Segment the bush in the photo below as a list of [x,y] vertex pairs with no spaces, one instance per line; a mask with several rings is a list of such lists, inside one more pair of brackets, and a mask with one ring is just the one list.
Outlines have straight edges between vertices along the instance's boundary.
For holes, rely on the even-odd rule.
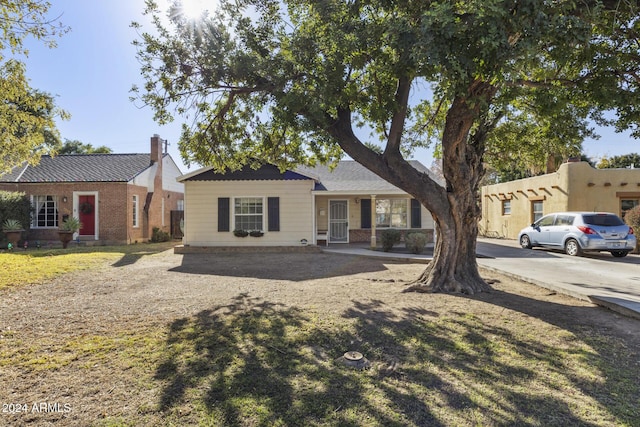
[[8,219],[14,219],[21,223],[22,227],[28,230],[31,222],[31,204],[29,199],[25,193],[19,192],[0,191],[0,223],[1,223]]
[[152,232],[151,242],[155,243],[162,242],[166,242],[170,240],[170,236],[168,232],[163,231],[158,227],[153,227]]
[[391,250],[394,245],[400,242],[401,238],[401,231],[394,229],[384,229],[381,234],[381,240],[383,251],[387,252]]
[[421,254],[424,250],[427,240],[426,235],[420,232],[413,232],[405,235],[405,245],[408,250],[412,253],[417,254]]
[[640,205],[626,211],[624,219],[626,224],[633,228],[635,234],[637,239],[638,239],[634,253],[640,253]]

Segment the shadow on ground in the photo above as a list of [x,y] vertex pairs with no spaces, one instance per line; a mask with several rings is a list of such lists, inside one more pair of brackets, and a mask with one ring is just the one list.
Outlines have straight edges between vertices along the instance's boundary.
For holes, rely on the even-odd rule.
[[[631,425],[640,418],[637,362],[621,343],[601,332],[582,325],[575,319],[587,319],[595,308],[562,306],[501,292],[486,302],[504,307],[504,315],[494,318],[468,313],[455,313],[413,309],[402,313],[388,309],[382,301],[357,301],[337,320],[241,294],[231,304],[202,311],[193,317],[177,319],[170,325],[161,363],[156,367],[155,379],[163,386],[159,406],[164,421],[180,425],[205,424],[232,426],[309,425],[412,425],[416,426],[479,425],[567,426]],[[336,360],[348,350],[359,350],[371,361],[371,368],[363,371],[346,368]],[[559,341],[540,339],[540,331],[530,329],[547,317],[553,317]],[[512,322],[526,323],[514,328]]]
[[[232,253],[212,254],[184,254],[181,265],[169,270],[173,272],[236,277],[244,277],[279,280],[300,281],[370,272],[377,272],[386,270],[385,264],[390,262],[380,260],[336,254],[310,253],[287,254],[288,256],[276,253],[262,253],[256,252],[237,254]],[[243,262],[238,262],[239,258]]]

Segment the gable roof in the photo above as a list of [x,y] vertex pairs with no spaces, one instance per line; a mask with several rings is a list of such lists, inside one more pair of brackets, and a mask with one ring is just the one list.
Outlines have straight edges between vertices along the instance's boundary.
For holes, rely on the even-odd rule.
[[0,182],[25,183],[64,182],[128,182],[151,166],[151,154],[76,154],[75,155],[43,156],[38,165],[32,166],[27,164],[13,169],[10,173],[0,176]]
[[[178,182],[193,181],[232,181],[275,180],[299,180],[303,179],[316,181],[314,191],[322,192],[349,193],[369,193],[373,192],[388,193],[406,193],[367,169],[358,162],[351,160],[345,160],[339,162],[332,171],[327,166],[321,165],[313,167],[299,167],[292,171],[281,172],[275,165],[264,165],[256,170],[246,166],[237,171],[222,173],[217,173],[210,167],[195,171],[178,178]],[[408,162],[420,172],[426,173],[433,179],[440,182],[427,167],[418,161],[413,160]]]
[[215,172],[211,167],[201,169],[178,178],[178,182],[191,181],[230,181],[269,180],[308,180],[313,178],[299,173],[295,171],[289,171],[281,172],[275,165],[266,164],[257,169],[254,169],[247,165],[243,166],[240,170],[234,171],[229,171],[222,173]]

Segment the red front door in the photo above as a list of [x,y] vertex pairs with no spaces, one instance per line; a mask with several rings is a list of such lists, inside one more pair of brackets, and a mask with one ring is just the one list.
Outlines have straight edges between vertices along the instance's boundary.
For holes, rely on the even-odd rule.
[[79,234],[85,236],[91,236],[95,235],[95,196],[91,195],[87,195],[83,196],[79,196],[79,219],[82,224]]

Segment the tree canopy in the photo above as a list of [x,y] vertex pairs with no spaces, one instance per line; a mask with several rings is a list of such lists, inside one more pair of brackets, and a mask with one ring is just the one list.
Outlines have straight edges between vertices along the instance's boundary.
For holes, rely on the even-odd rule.
[[112,149],[106,146],[102,146],[94,147],[92,144],[88,143],[85,144],[78,140],[72,140],[66,139],[64,143],[58,151],[58,154],[62,155],[77,154],[105,154],[112,153]]
[[54,151],[61,143],[55,122],[56,118],[66,119],[69,115],[57,107],[53,96],[43,91],[32,88],[26,76],[25,64],[17,58],[29,54],[23,43],[27,37],[35,38],[54,48],[56,38],[69,30],[55,18],[50,20],[47,16],[50,6],[49,1],[29,0],[8,0],[0,3],[0,96],[3,101],[0,105],[0,167],[0,174],[25,161],[36,163],[42,154]]
[[611,168],[640,168],[640,154],[636,153],[631,153],[629,154],[603,158],[597,163],[596,167],[600,169]]
[[[559,149],[572,154],[586,135],[592,134],[587,122],[611,123],[640,137],[638,36],[640,27],[636,2],[607,0],[554,1],[542,0],[398,1],[220,0],[218,9],[196,22],[181,14],[178,0],[167,13],[148,0],[146,13],[153,15],[154,32],[143,32],[136,42],[146,84],[134,90],[143,101],[154,108],[156,120],[167,123],[177,114],[185,121],[179,146],[185,161],[214,166],[219,171],[259,160],[287,167],[302,163],[331,162],[346,154],[420,201],[433,214],[438,234],[434,258],[418,281],[421,290],[441,290],[473,293],[489,289],[477,272],[475,242],[480,211],[477,197],[487,150],[516,154],[527,151],[554,154]],[[444,188],[406,162],[415,148],[435,144],[443,159]],[[603,111],[615,111],[615,120],[604,118]],[[382,146],[381,151],[370,148],[372,140]]]

